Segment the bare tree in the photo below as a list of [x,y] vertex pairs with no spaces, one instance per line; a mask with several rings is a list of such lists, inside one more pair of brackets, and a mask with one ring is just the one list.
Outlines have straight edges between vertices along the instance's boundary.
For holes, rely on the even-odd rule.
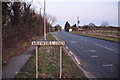
[[50,24],[51,26],[54,22],[55,24],[56,18],[48,14],[46,16],[47,22],[51,23]]
[[109,24],[109,23],[105,21],[106,22],[102,22],[101,26],[103,27],[107,27]]

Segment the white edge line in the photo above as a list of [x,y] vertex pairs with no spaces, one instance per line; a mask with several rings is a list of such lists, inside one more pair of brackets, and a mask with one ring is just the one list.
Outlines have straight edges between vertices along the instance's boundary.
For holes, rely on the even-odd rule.
[[73,54],[70,50],[69,52],[73,55]]
[[68,49],[69,49],[67,46],[65,47]]
[[[95,78],[95,76],[90,73],[86,71],[80,66],[80,62],[75,62],[78,60],[75,60],[76,56],[75,55],[71,55],[69,51],[67,51],[64,47],[64,49],[72,59],[75,63],[83,72],[86,76],[88,78],[92,78],[90,77]],[[73,57],[72,58],[72,56],[73,56]],[[78,63],[79,63],[79,64],[78,65]],[[90,76],[89,77],[89,75],[90,75]]]
[[76,57],[75,56],[75,60],[76,60],[79,65],[80,63]]

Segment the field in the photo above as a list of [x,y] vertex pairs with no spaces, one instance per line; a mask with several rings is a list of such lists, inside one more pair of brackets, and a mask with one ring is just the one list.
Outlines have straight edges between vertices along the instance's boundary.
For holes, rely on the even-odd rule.
[[106,40],[108,41],[119,42],[120,36],[120,32],[116,30],[106,30],[102,29],[104,30],[91,30],[77,31],[72,31],[71,33],[85,36],[96,38]]
[[119,37],[120,32],[116,31],[104,30],[89,30],[89,33],[99,35],[105,36],[116,37],[114,38]]

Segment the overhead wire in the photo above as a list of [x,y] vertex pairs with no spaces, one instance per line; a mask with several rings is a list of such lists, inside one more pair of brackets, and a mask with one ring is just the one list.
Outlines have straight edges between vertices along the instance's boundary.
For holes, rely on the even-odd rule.
[[38,2],[38,3],[42,6],[40,7],[44,9],[40,1],[38,0],[37,0]]

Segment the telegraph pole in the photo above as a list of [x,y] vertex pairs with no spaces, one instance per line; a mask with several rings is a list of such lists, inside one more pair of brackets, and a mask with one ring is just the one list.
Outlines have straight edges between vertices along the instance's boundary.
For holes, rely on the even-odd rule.
[[79,22],[79,17],[77,17],[77,27],[79,26],[80,20]]
[[44,1],[44,40],[46,40],[46,15],[45,8],[46,4],[45,6],[45,0]]
[[41,15],[41,9],[43,8],[40,8],[40,17]]

